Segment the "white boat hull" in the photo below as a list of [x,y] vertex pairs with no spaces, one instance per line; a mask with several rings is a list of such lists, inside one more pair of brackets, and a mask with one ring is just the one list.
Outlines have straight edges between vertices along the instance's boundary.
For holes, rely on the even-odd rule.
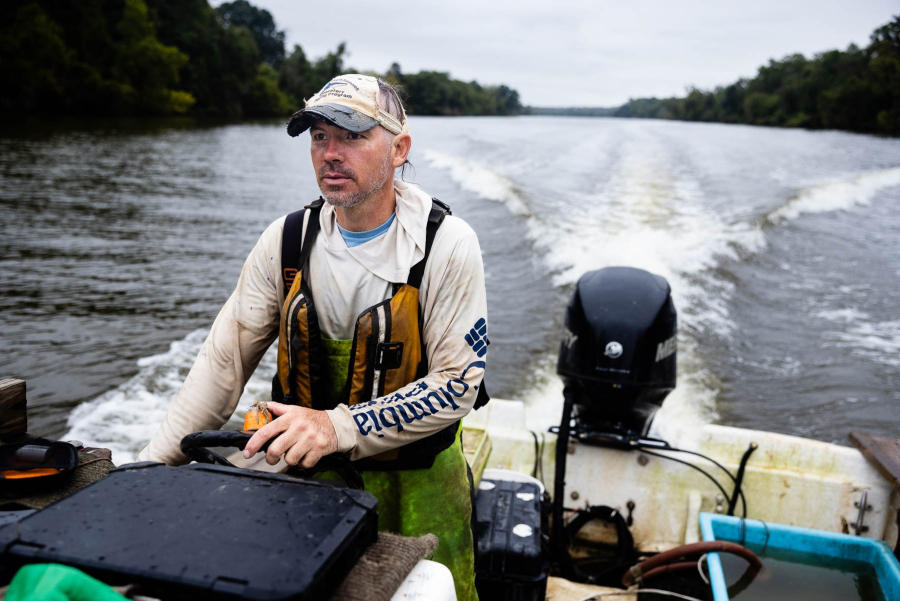
[[[698,426],[694,439],[680,442],[683,447],[712,457],[734,473],[751,441],[759,446],[747,464],[743,488],[748,507],[747,518],[853,535],[860,511],[857,505],[865,491],[869,508],[862,517],[867,529],[862,536],[886,541],[893,548],[897,546],[900,494],[856,449],[787,435],[707,424]],[[645,551],[660,550],[700,540],[698,512],[726,512],[727,504],[716,487],[700,473],[688,467],[638,451],[625,451],[571,442],[569,447],[564,506],[572,508],[594,505],[609,505],[628,515],[628,501],[634,502],[632,531],[637,547]],[[518,401],[494,399],[485,408],[465,418],[466,427],[487,429],[492,446],[486,467],[510,469],[532,474],[535,464],[535,439],[525,425],[525,405]],[[553,491],[556,435],[545,432],[542,456],[542,480],[549,491]],[[730,495],[733,485],[721,471],[699,457],[666,453],[705,468],[719,480]],[[734,515],[742,516],[740,502]]]

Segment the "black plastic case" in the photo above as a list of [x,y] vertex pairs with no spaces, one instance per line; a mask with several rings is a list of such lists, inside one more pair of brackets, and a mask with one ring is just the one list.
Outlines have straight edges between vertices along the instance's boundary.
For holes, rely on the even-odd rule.
[[539,601],[545,599],[548,571],[548,563],[542,551],[541,538],[541,495],[539,487],[534,483],[482,480],[479,486],[476,499],[476,511],[477,521],[476,586],[481,599],[508,601]]
[[196,464],[181,468],[146,463],[127,466],[49,507],[0,530],[0,549],[5,549],[2,560],[9,567],[32,563],[54,562],[74,566],[112,585],[134,583],[141,585],[142,593],[167,599],[200,599],[307,600],[327,598],[377,536],[377,500],[369,493],[318,482],[242,469]]

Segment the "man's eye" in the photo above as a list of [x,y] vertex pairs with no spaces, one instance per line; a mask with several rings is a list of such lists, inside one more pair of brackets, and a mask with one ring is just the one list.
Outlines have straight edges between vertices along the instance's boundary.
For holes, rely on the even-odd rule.
[[349,132],[349,136],[348,134],[349,139],[354,140],[363,139],[363,137],[361,134],[353,132]]
[[325,139],[325,137],[323,133],[317,133],[313,134],[312,139],[315,140],[320,141]]

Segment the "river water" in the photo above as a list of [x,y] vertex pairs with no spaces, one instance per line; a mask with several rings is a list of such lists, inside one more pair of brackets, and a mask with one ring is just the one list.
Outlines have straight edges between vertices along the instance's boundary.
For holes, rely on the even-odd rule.
[[[585,271],[611,265],[634,265],[665,276],[672,286],[679,315],[679,383],[653,424],[657,433],[677,439],[706,421],[776,431],[844,444],[851,429],[900,435],[900,141],[851,134],[643,120],[534,117],[504,118],[419,118],[412,120],[414,180],[471,224],[480,237],[487,276],[491,346],[488,367],[492,395],[526,400],[532,426],[543,427],[557,416],[561,387],[553,372],[564,308],[574,282]],[[28,380],[31,432],[114,448],[116,462],[128,461],[146,443],[186,374],[217,311],[232,290],[244,259],[268,223],[318,196],[304,138],[291,140],[278,122],[223,124],[183,121],[98,121],[7,124],[0,134],[0,374]],[[252,379],[240,405],[266,398],[275,360],[269,353]]]

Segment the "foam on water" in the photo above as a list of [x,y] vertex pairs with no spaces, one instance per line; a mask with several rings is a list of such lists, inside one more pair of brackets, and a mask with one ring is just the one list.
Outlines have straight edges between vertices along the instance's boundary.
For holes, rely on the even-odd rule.
[[821,310],[814,314],[818,318],[837,323],[850,323],[868,319],[869,315],[854,308],[842,308],[844,309],[826,310]]
[[824,330],[823,336],[831,346],[849,349],[853,355],[865,358],[887,366],[900,367],[900,320],[879,321],[868,314],[856,308],[850,307],[841,309],[817,311],[814,316],[841,327],[837,330]]
[[785,205],[773,211],[766,216],[766,220],[772,224],[794,219],[805,213],[819,213],[850,209],[856,206],[867,206],[877,194],[884,189],[900,185],[900,167],[891,169],[875,170],[814,185],[803,189]]
[[512,181],[498,173],[466,159],[449,155],[434,150],[426,150],[423,154],[427,160],[432,166],[449,171],[452,178],[466,190],[477,194],[485,199],[504,203],[511,212],[517,215],[529,215],[530,211]]
[[818,312],[816,316],[841,326],[840,330],[824,331],[823,336],[830,345],[849,349],[853,355],[866,358],[887,366],[900,367],[900,320],[884,321],[873,320],[868,314],[853,308],[839,310]]
[[[68,417],[69,431],[63,436],[63,440],[78,440],[89,446],[109,448],[113,451],[113,462],[117,465],[133,462],[162,422],[169,404],[182,385],[208,334],[208,330],[200,329],[190,333],[183,339],[172,343],[167,352],[140,359],[137,363],[138,373],[125,383],[89,402],[79,405]],[[255,400],[268,400],[271,390],[271,381],[276,369],[276,353],[273,345],[249,381],[230,425],[236,428],[242,424],[243,415]]]
[[[730,224],[702,207],[699,184],[669,165],[668,157],[652,139],[623,145],[608,181],[599,190],[580,193],[568,191],[569,204],[538,207],[544,199],[529,198],[525,187],[511,181],[509,177],[462,158],[434,152],[425,154],[432,166],[446,170],[460,187],[488,200],[503,202],[513,214],[526,217],[529,233],[558,286],[572,285],[584,272],[606,266],[621,265],[643,268],[663,276],[670,282],[682,324],[679,337],[679,386],[669,397],[655,422],[663,431],[656,432],[674,440],[697,423],[715,419],[714,402],[719,385],[698,359],[693,332],[709,329],[727,335],[733,326],[728,318],[727,300],[732,292],[732,285],[711,273],[723,258],[737,258],[739,252],[756,252],[766,244],[760,228],[742,223]],[[558,419],[558,402],[547,402],[561,397],[561,386],[552,369],[544,369],[547,384],[522,393],[529,406],[529,426],[537,428]]]

